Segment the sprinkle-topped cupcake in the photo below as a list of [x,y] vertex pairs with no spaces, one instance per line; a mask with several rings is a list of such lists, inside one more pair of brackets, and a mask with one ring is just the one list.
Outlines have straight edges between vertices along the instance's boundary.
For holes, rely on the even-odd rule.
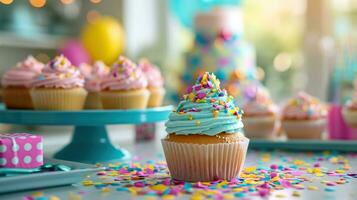
[[324,104],[320,102],[317,98],[311,96],[303,92],[300,92],[293,98],[289,100],[283,109],[282,114],[282,125],[285,130],[287,134],[288,138],[301,139],[321,139],[323,131],[325,130],[327,109]]
[[[219,178],[224,179],[231,179],[237,176],[243,164],[249,140],[242,134],[243,123],[242,122],[242,110],[234,105],[233,98],[227,94],[226,90],[220,88],[220,83],[213,74],[207,72],[198,78],[196,82],[183,97],[176,110],[170,114],[168,122],[165,124],[168,135],[162,142],[169,169],[171,174],[174,179],[189,181],[207,181]],[[193,165],[189,164],[195,159],[197,163]]]
[[247,101],[243,105],[243,109],[245,114],[244,121],[245,126],[244,127],[244,131],[247,136],[251,138],[272,138],[274,134],[276,126],[277,112],[277,107],[273,102],[267,89],[262,86],[258,86],[260,87],[256,87],[254,92],[248,96]]
[[30,88],[35,77],[40,74],[44,66],[44,64],[38,61],[33,57],[29,55],[26,59],[18,63],[17,63],[16,67],[9,70],[5,73],[2,79],[2,86],[6,88],[7,87],[21,87]]
[[290,120],[313,120],[317,119],[324,118],[326,117],[327,111],[326,107],[316,98],[309,95],[304,92],[299,92],[296,96],[288,101],[284,108],[282,112],[282,115],[283,119]]
[[141,68],[144,74],[148,81],[148,89],[150,93],[149,101],[148,103],[148,107],[156,107],[161,106],[164,98],[165,93],[164,84],[164,79],[158,67],[154,65],[147,59],[140,59],[139,64],[138,66]]
[[94,66],[90,66],[86,64],[81,65],[80,68],[82,73],[85,77],[85,88],[88,92],[88,94],[85,105],[85,109],[101,109],[103,108],[99,93],[101,91],[102,87],[102,83],[106,78],[108,75],[110,71],[109,67],[103,62],[101,61],[97,61],[92,65]]
[[2,85],[4,88],[4,102],[7,108],[28,109],[32,109],[33,105],[29,91],[32,86],[34,80],[41,72],[44,66],[44,64],[38,61],[32,56],[28,56],[26,59],[18,63],[17,63],[16,67],[12,68],[5,73],[2,78]]
[[103,107],[107,109],[122,109],[145,108],[148,102],[150,92],[146,89],[148,84],[147,79],[140,68],[133,62],[124,56],[120,56],[119,58],[112,66],[109,74],[102,83],[102,87],[101,98],[103,103]]
[[85,89],[90,92],[97,92],[101,91],[102,85],[102,83],[108,75],[110,71],[110,69],[104,62],[100,61],[96,61],[91,68],[90,72],[85,76]]
[[[354,95],[351,99],[347,101],[343,108],[342,113],[345,120],[345,121],[349,127],[356,128],[357,126],[357,94],[354,94]],[[355,87],[355,91],[357,88],[357,81],[356,80],[354,85]]]
[[62,88],[64,89],[69,88],[84,87],[84,78],[78,69],[74,66],[71,63],[67,58],[62,55],[57,56],[46,65],[42,72],[33,83],[33,87],[38,88]]
[[205,73],[204,75],[199,77],[196,82],[188,92],[188,93],[184,95],[183,99],[179,104],[176,111],[171,113],[169,117],[169,120],[166,124],[168,134],[171,133],[186,135],[191,134],[200,134],[215,135],[219,133],[235,133],[240,132],[243,126],[241,119],[242,114],[242,110],[234,105],[233,98],[232,96],[228,96],[226,90],[221,90],[219,80],[217,80],[214,74]]
[[84,78],[81,74],[78,68],[72,65],[70,61],[62,55],[57,56],[47,64],[40,75],[38,75],[36,79],[33,83],[33,89],[31,90],[31,94],[35,109],[48,110],[79,110],[83,108],[84,103],[87,93],[85,89],[83,88],[84,84]]
[[266,116],[275,115],[277,111],[277,107],[276,106],[273,102],[267,89],[262,86],[258,87],[260,88],[256,88],[256,90],[253,95],[249,96],[248,101],[243,104],[243,108],[245,115],[245,117],[252,116]]

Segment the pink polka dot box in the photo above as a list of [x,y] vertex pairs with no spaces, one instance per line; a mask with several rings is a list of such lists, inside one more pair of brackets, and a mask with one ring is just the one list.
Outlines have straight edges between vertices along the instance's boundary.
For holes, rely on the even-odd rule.
[[43,139],[41,136],[33,135],[26,133],[13,133],[9,134],[0,134],[0,168],[35,168],[39,167],[43,165]]

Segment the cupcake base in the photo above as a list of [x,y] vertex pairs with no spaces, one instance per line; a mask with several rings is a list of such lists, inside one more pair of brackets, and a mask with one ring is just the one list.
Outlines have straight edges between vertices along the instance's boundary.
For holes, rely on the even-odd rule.
[[163,88],[149,88],[150,96],[148,102],[148,107],[157,107],[161,106],[164,98],[165,93],[165,89]]
[[100,96],[102,103],[104,109],[143,109],[147,107],[148,102],[150,93],[147,89],[141,89],[137,90],[119,91],[112,90],[114,91],[104,91],[100,92]]
[[88,93],[85,103],[84,108],[87,109],[103,109],[103,108],[99,92],[88,92]]
[[246,137],[241,137],[241,140],[236,142],[230,143],[204,144],[182,143],[170,141],[166,139],[161,140],[170,173],[173,179],[192,182],[205,181],[211,181],[219,179],[230,180],[238,176],[242,170],[246,155],[249,141]]
[[30,92],[34,106],[35,110],[82,110],[84,105],[87,94],[86,90],[82,88],[61,89],[57,88],[33,88]]
[[289,139],[322,139],[322,133],[324,132],[326,124],[326,120],[324,119],[318,119],[316,120],[283,120],[282,122],[282,126],[285,131],[286,134]]
[[347,125],[352,128],[357,128],[357,110],[352,110],[347,108],[343,108],[342,112],[343,116],[344,119]]
[[276,125],[276,117],[273,115],[269,116],[255,116],[249,117],[251,116],[245,116],[243,119],[244,129],[244,135],[251,139],[254,138],[260,138],[269,139],[273,138]]
[[7,108],[12,109],[33,109],[33,105],[29,89],[24,87],[10,87],[8,88],[3,88],[3,100]]

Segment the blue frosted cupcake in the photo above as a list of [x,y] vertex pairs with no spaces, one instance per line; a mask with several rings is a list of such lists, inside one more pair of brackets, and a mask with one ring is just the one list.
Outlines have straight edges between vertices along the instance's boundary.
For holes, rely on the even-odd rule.
[[185,181],[210,181],[220,179],[230,180],[238,176],[242,168],[245,158],[249,141],[242,133],[243,124],[241,119],[242,115],[242,110],[234,105],[233,97],[229,96],[226,91],[220,88],[220,83],[213,74],[207,72],[199,77],[196,82],[180,102],[176,110],[170,114],[169,120],[166,124],[167,137],[162,140],[163,147],[165,155],[172,178]]

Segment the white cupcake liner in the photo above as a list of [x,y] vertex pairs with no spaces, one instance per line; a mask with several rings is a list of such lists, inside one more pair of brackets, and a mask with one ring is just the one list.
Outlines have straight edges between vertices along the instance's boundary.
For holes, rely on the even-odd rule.
[[241,141],[232,143],[206,144],[201,144],[181,143],[168,141],[164,139],[161,140],[163,147],[169,170],[173,179],[192,182],[203,181],[211,181],[219,179],[230,180],[238,176],[242,170],[246,155],[249,141],[249,139],[245,138]]
[[244,135],[251,139],[254,138],[262,138],[269,139],[273,138],[276,130],[277,125],[276,121],[277,121],[275,116],[271,116],[265,116],[245,117],[243,118],[244,130]]
[[357,128],[357,111],[351,110],[347,108],[343,108],[342,111],[343,117],[345,121],[348,126],[353,128]]
[[289,139],[322,139],[323,135],[324,130],[325,132],[326,126],[326,119],[322,118],[323,119],[311,120],[283,120],[282,122],[282,126],[285,131],[286,134]]

